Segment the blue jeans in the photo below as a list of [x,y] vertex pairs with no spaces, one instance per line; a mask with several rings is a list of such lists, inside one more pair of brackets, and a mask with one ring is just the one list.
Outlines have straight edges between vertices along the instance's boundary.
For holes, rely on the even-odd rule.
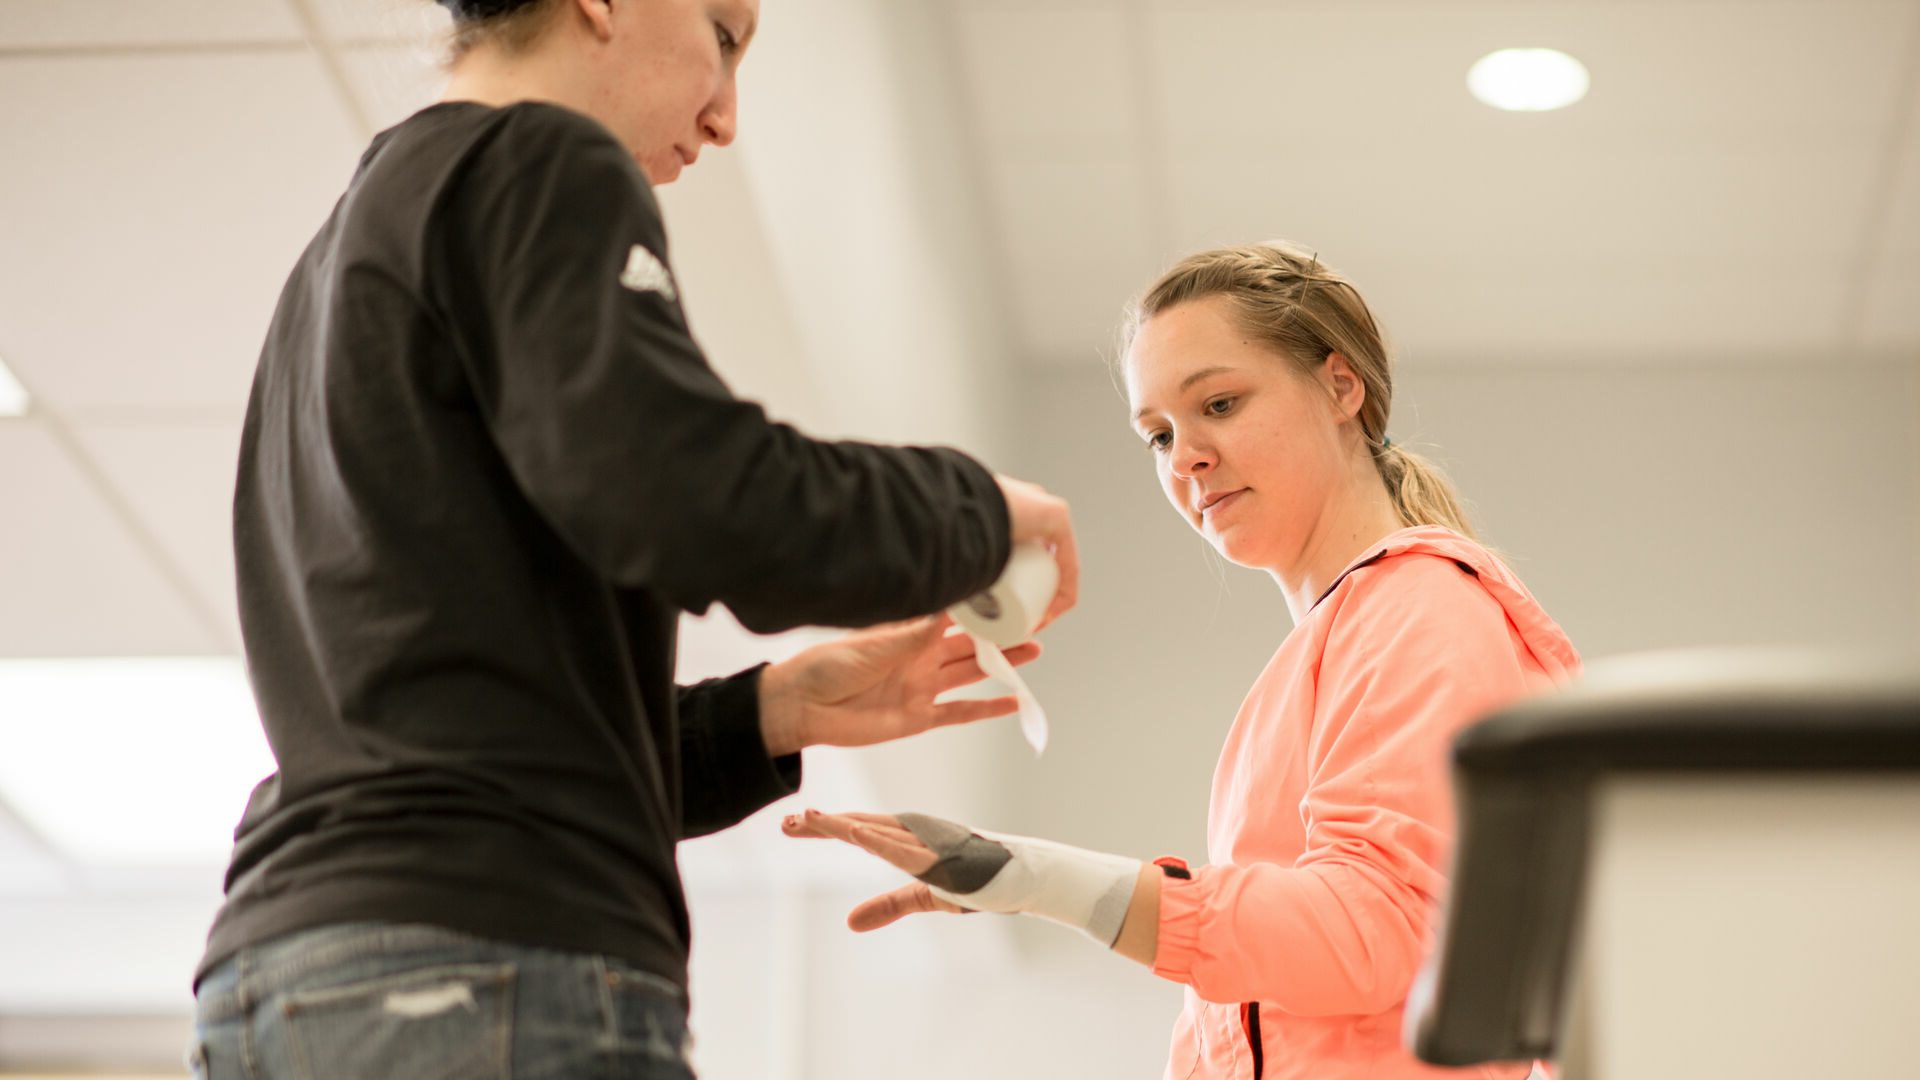
[[190,1055],[194,1076],[203,1080],[363,1080],[455,1078],[632,1078],[636,1080],[693,1080],[687,1057],[687,1003],[683,991],[669,981],[610,958],[504,944],[430,926],[358,923],[308,930],[243,950],[202,979],[197,995],[195,1044]]

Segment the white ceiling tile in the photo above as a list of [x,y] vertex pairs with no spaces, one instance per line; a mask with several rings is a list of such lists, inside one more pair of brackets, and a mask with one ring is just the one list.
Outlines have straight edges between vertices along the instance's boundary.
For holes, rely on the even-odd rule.
[[1600,260],[1575,264],[1546,257],[1492,269],[1453,266],[1439,260],[1328,260],[1354,279],[1402,355],[1433,362],[1497,360],[1537,363],[1688,358],[1735,361],[1825,356],[1835,346],[1834,330],[1847,286],[1843,261],[1797,257],[1790,278],[1766,267],[1735,273],[1713,260]]
[[159,45],[191,45],[303,41],[301,26],[284,0],[73,0],[0,0],[0,49],[79,48],[117,48]]
[[300,0],[310,5],[325,35],[336,43],[378,41],[428,44],[437,41],[450,27],[451,19],[447,9],[432,0]]
[[[1778,145],[1785,135],[1880,139],[1915,11],[1908,0],[1756,0],[1679,4],[1536,3],[1360,4],[1337,2],[1255,4],[1225,0],[1152,0],[1148,25],[1163,81],[1159,98],[1165,129],[1177,146],[1289,142],[1305,131],[1333,131],[1387,141],[1476,123],[1526,129],[1551,126],[1643,142],[1706,138]],[[1493,49],[1520,45],[1556,47],[1578,56],[1593,74],[1588,98],[1562,112],[1534,115],[1503,114],[1472,101],[1464,85],[1468,66]]]
[[151,558],[42,421],[16,420],[0,424],[0,563],[0,656],[27,657],[206,654],[225,649],[196,618],[189,601],[177,593]]
[[188,579],[206,607],[220,620],[228,646],[236,652],[240,645],[231,526],[231,508],[240,437],[238,424],[99,423],[76,424],[73,434],[147,530]]
[[0,60],[0,144],[23,148],[0,174],[0,227],[10,257],[0,260],[0,349],[31,391],[55,409],[241,409],[265,330],[285,276],[348,182],[362,145],[333,86],[310,55],[296,54],[11,58]]
[[950,14],[956,24],[962,71],[976,121],[990,146],[1090,146],[1134,138],[1138,126],[1131,106],[1136,97],[1131,82],[1143,76],[1130,68],[1131,51],[1125,6],[1096,0],[1038,3],[1027,0],[948,0]]
[[[1918,8],[1908,0],[1709,0],[1700,3],[1472,2],[1144,0],[1148,55],[1141,94],[1123,96],[1124,81],[1096,82],[1115,101],[1145,101],[1158,143],[1138,155],[1166,190],[1167,204],[1120,217],[1181,251],[1280,236],[1318,247],[1336,267],[1374,269],[1381,286],[1404,294],[1402,327],[1429,349],[1467,355],[1693,351],[1727,355],[1827,346],[1845,311],[1844,279],[1870,208]],[[1096,356],[1112,336],[1090,313],[1113,310],[1142,283],[1072,270],[1074,251],[1050,251],[1046,224],[1002,222],[1030,239],[1006,245],[1022,339],[1044,356]],[[1586,101],[1559,114],[1509,115],[1481,106],[1465,92],[1465,70],[1487,50],[1519,44],[1565,47],[1593,69],[1596,88]],[[1025,84],[1007,77],[1007,98],[981,107],[983,152],[996,160],[1033,154],[1039,137],[1072,147],[1072,127],[1036,128]],[[998,4],[966,45],[969,57],[1013,55],[1041,26]],[[1920,230],[1920,200],[1903,187],[1887,233],[1895,251]],[[1109,207],[1113,197],[1081,192],[1082,213]],[[1900,322],[1887,301],[1874,309],[1877,327]],[[1790,302],[1781,302],[1784,260],[1794,267]],[[1057,19],[1059,8],[1035,4],[1028,19]],[[1038,61],[1004,60],[1016,72]]]
[[1014,315],[1016,338],[1028,356],[1071,363],[1110,356],[1123,305],[1146,286],[1158,266],[1150,235],[1149,194],[1130,156],[1035,159],[1012,157],[992,162],[989,168],[1007,266],[1006,293]]
[[1282,235],[1333,251],[1355,254],[1418,253],[1482,267],[1547,253],[1567,259],[1633,255],[1654,262],[1679,254],[1717,255],[1733,265],[1755,258],[1777,259],[1784,251],[1850,252],[1870,199],[1872,156],[1863,145],[1855,154],[1786,158],[1764,151],[1649,149],[1621,161],[1599,152],[1547,152],[1521,147],[1423,162],[1415,169],[1396,162],[1391,149],[1302,137],[1297,159],[1261,154],[1187,154],[1169,161],[1174,236],[1187,247]]
[[340,55],[356,92],[366,107],[374,130],[382,130],[404,120],[415,112],[437,100],[446,82],[433,48],[419,44],[344,48]]

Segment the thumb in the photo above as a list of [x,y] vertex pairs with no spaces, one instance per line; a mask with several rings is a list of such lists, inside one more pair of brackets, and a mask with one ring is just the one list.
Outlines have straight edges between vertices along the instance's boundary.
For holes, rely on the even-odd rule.
[[849,913],[847,923],[851,930],[864,933],[885,927],[911,914],[937,911],[960,912],[966,910],[946,903],[933,896],[926,884],[916,882],[870,899],[858,905]]

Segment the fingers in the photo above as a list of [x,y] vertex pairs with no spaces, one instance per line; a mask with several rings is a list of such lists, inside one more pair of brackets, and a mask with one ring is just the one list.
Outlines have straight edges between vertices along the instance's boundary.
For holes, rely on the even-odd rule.
[[864,849],[907,873],[918,875],[931,869],[938,860],[937,856],[915,837],[903,830],[887,830],[872,825],[860,824],[851,827],[852,841]]
[[1017,667],[1031,662],[1039,657],[1043,651],[1043,646],[1038,641],[1029,641],[1002,651],[1010,665]]
[[938,860],[937,856],[891,816],[864,814],[831,815],[810,809],[797,816],[789,816],[783,822],[783,832],[797,838],[831,838],[855,845],[909,873],[917,875],[930,869]]
[[[983,681],[989,677],[979,665],[970,644],[965,657],[943,665],[936,674],[935,696]],[[1030,663],[1041,655],[1043,650],[1039,643],[1030,641],[1006,650],[1003,654],[1012,666],[1018,667]]]
[[924,883],[916,882],[862,902],[849,913],[847,921],[849,928],[857,932],[868,932],[882,928],[910,914],[936,912],[964,913],[968,910],[938,899]]
[[[856,844],[910,873],[923,872],[938,859],[891,815],[864,813],[826,814],[810,809],[783,819],[783,832],[794,837],[841,839]],[[936,898],[925,883],[914,882],[861,903],[848,914],[848,926],[858,933],[882,928],[910,914],[929,912],[969,913],[967,909]]]
[[1053,601],[1039,625],[1042,629],[1077,605],[1080,571],[1077,541],[1070,524],[1066,524],[1055,536],[1053,553],[1060,572],[1059,584]]
[[841,814],[829,814],[810,808],[795,815],[789,815],[783,820],[782,827],[787,834],[799,838],[817,838],[838,839],[851,843],[851,827],[860,824],[901,829],[897,818],[891,815],[853,812]]
[[1007,506],[1012,540],[1017,544],[1025,540],[1039,540],[1050,546],[1059,570],[1059,583],[1053,600],[1040,625],[1045,626],[1076,605],[1079,589],[1080,561],[1069,508],[1066,501],[1033,484],[1003,476],[996,477]]
[[944,703],[934,706],[932,726],[937,728],[971,723],[1010,715],[1019,711],[1018,699],[1010,695],[991,699],[965,700]]

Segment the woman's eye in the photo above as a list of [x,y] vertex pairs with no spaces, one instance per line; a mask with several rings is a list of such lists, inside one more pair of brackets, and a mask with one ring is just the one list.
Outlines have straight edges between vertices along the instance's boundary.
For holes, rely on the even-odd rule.
[[738,41],[734,34],[723,25],[716,23],[715,28],[721,51],[724,55],[731,56],[738,50]]
[[1171,433],[1164,431],[1157,431],[1150,435],[1147,440],[1149,447],[1155,451],[1163,451],[1171,444]]
[[1212,416],[1221,416],[1230,411],[1237,399],[1230,396],[1209,401],[1205,406],[1205,411]]

